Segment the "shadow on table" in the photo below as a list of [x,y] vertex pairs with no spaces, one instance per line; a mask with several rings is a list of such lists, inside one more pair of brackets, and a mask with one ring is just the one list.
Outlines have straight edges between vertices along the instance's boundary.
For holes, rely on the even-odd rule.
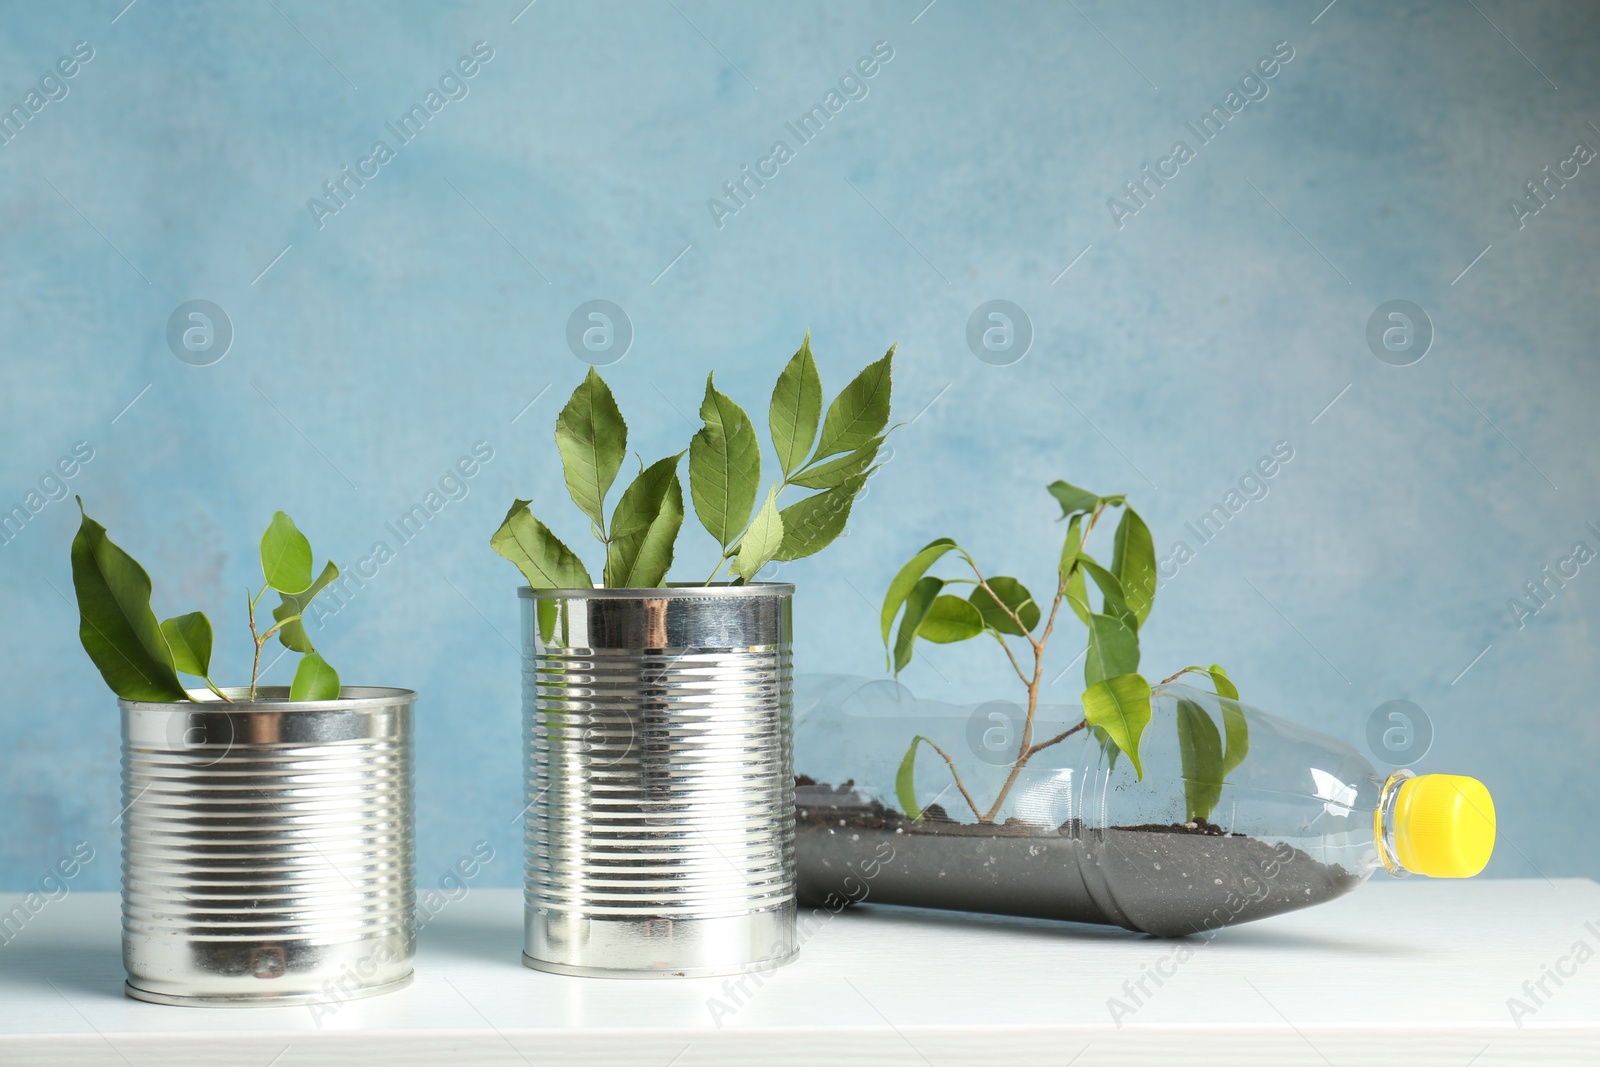
[[66,995],[86,993],[120,1000],[124,996],[123,987],[125,976],[119,943],[113,943],[102,946],[56,944],[35,946],[27,944],[25,935],[16,943],[0,948],[0,997],[8,987],[34,990],[48,981]]

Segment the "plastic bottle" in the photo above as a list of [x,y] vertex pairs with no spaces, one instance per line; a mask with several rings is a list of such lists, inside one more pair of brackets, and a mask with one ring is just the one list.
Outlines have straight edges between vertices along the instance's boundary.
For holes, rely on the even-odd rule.
[[[1493,849],[1496,816],[1488,790],[1472,777],[1399,771],[1384,775],[1344,742],[1184,684],[1158,686],[1140,747],[1143,774],[1084,728],[1031,757],[993,822],[980,824],[940,753],[922,744],[913,764],[921,820],[909,819],[897,805],[896,776],[912,738],[922,734],[952,758],[964,789],[981,812],[992,804],[1019,750],[1022,712],[998,703],[972,709],[915,700],[894,683],[833,678],[811,688],[822,697],[801,702],[796,729],[799,892],[802,903],[877,902],[1113,924],[1165,937],[1192,934],[1320,903],[1358,888],[1374,872],[1468,878],[1483,870]],[[1049,739],[1080,721],[1080,708],[1041,708],[1030,741]],[[1214,780],[1223,754],[1228,768],[1220,784]]]

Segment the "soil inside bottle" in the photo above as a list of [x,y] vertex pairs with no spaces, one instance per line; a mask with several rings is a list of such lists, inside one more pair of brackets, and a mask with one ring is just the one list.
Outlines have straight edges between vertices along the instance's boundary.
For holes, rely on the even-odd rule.
[[1349,892],[1364,879],[1340,866],[1326,864],[1284,842],[1273,843],[1226,831],[1204,820],[1187,824],[1116,826],[1096,830],[1073,818],[1054,829],[1013,818],[997,824],[957,823],[935,804],[919,822],[856,792],[851,781],[834,788],[803,775],[796,778],[798,889],[802,904],[837,907],[840,899],[1109,924],[1160,936],[1190,935],[1318,904]]

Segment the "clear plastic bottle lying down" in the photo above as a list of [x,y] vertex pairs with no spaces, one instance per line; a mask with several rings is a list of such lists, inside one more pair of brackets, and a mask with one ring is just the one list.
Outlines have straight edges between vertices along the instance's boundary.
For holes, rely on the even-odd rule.
[[[1197,933],[1317,904],[1353,891],[1375,872],[1467,878],[1484,869],[1494,845],[1495,815],[1489,791],[1474,778],[1443,774],[1379,773],[1359,752],[1333,738],[1193,687],[1171,684],[1154,689],[1152,719],[1141,737],[1142,778],[1083,729],[1030,758],[993,822],[981,823],[972,808],[986,813],[1004,782],[1021,740],[1021,711],[997,702],[972,709],[917,700],[896,683],[834,677],[798,680],[796,735],[798,872],[801,903],[876,902],[1103,923],[1164,936]],[[915,794],[924,818],[908,819],[897,802],[896,777],[911,739],[920,733],[953,760],[961,786],[938,751],[924,743],[915,758]],[[1218,782],[1194,768],[1219,765],[1195,754],[1195,744],[1226,746],[1229,720],[1247,725],[1247,750]],[[1080,708],[1041,708],[1031,740],[1046,740],[1078,723]],[[1186,716],[1187,761],[1180,747],[1179,716]],[[1214,732],[1194,720],[1206,715]]]

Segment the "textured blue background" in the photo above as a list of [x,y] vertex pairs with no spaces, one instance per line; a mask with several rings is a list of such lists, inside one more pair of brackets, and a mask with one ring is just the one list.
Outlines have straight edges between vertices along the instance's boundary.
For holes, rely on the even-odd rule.
[[[1387,699],[1412,699],[1430,715],[1437,738],[1418,768],[1478,773],[1497,793],[1503,831],[1493,875],[1598,875],[1594,627],[1600,620],[1600,567],[1588,565],[1519,628],[1507,602],[1581,540],[1599,550],[1594,355],[1600,166],[1590,164],[1520,229],[1507,200],[1581,141],[1600,146],[1600,26],[1593,6],[1508,3],[1195,5],[934,3],[721,5],[699,1],[462,4],[108,3],[7,5],[0,41],[0,105],[10,107],[80,40],[95,56],[0,154],[0,504],[22,503],[48,467],[82,440],[95,454],[69,484],[153,574],[163,615],[203,607],[219,626],[223,678],[248,672],[242,591],[259,578],[253,545],[273,508],[289,510],[319,550],[349,568],[479,440],[495,457],[317,636],[347,681],[418,689],[421,881],[487,839],[499,854],[484,880],[517,883],[519,787],[515,574],[485,543],[513,495],[530,496],[573,545],[587,536],[561,493],[550,423],[584,368],[564,343],[568,315],[594,297],[621,304],[637,332],[630,353],[607,371],[645,457],[684,447],[706,372],[759,415],[775,373],[809,326],[829,390],[898,340],[895,453],[835,548],[781,572],[796,583],[800,670],[881,673],[874,606],[895,566],[934,535],[957,535],[995,569],[1047,586],[1060,532],[1042,486],[1056,477],[1133,496],[1165,556],[1180,537],[1197,551],[1163,590],[1145,640],[1148,669],[1222,660],[1251,701],[1365,746],[1367,717]],[[67,550],[77,513],[69,500],[48,503],[0,551],[0,890],[30,886],[80,838],[98,847],[82,885],[116,885],[117,710],[76,642]],[[306,205],[479,40],[494,56],[418,137],[320,228]],[[1106,201],[1170,145],[1281,40],[1294,56],[1232,123],[1119,229]],[[706,200],[760,157],[879,40],[894,58],[746,207],[716,226]],[[951,702],[1015,695],[994,649],[973,644],[906,672],[913,690]],[[1437,333],[1426,359],[1396,368],[1368,351],[1365,324],[1377,305],[1398,297],[1423,306]],[[982,363],[966,346],[967,316],[988,299],[1014,300],[1032,318],[1033,349],[1011,367]],[[181,363],[164,340],[168,316],[191,298],[217,302],[237,332],[227,357],[207,368]],[[1294,457],[1207,545],[1184,531],[1281,440]],[[710,540],[696,528],[680,546],[685,578],[709,571]]]

